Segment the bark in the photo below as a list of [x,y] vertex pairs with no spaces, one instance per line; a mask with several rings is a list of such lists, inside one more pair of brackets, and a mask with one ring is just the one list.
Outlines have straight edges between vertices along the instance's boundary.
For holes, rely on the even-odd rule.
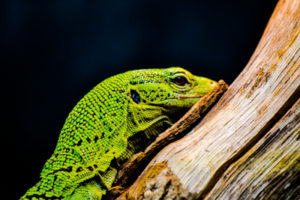
[[300,119],[300,103],[299,99],[300,89],[300,4],[298,0],[280,0],[274,11],[262,37],[253,55],[244,70],[230,86],[227,91],[217,103],[207,114],[201,122],[183,138],[176,141],[167,146],[154,157],[138,178],[118,199],[268,199],[300,199]]

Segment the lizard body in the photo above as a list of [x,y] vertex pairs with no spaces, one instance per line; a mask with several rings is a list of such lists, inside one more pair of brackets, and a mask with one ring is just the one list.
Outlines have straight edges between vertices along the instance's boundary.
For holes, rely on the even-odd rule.
[[57,145],[52,155],[46,162],[40,175],[40,181],[26,192],[21,200],[34,199],[66,199],[70,200],[81,199],[100,199],[112,185],[119,166],[127,160],[134,154],[145,148],[148,143],[154,140],[157,135],[173,123],[195,103],[215,86],[216,82],[206,78],[195,76],[184,69],[177,67],[163,69],[150,69],[129,71],[109,78],[100,83],[95,87],[80,100],[70,113],[60,133]]

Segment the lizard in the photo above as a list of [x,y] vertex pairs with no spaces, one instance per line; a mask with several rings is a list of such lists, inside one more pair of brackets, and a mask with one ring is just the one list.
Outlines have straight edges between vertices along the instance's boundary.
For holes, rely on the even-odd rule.
[[54,152],[46,162],[41,172],[39,181],[22,196],[20,200],[40,199],[61,199],[66,200],[89,199],[101,199],[111,187],[118,169],[122,164],[136,153],[142,150],[163,131],[170,126],[202,97],[213,89],[218,83],[210,79],[195,75],[180,67],[171,67],[169,68],[132,70],[108,78],[98,84],[79,101],[69,114],[61,130]]

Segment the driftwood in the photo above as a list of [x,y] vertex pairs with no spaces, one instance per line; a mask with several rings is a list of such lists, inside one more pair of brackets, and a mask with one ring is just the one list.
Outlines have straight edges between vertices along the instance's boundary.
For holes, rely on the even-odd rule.
[[118,199],[300,199],[300,91],[300,4],[298,0],[280,0],[251,59],[243,71],[230,86],[227,91],[217,103],[194,129],[190,131],[188,135],[172,143],[160,151],[152,160],[137,179]]

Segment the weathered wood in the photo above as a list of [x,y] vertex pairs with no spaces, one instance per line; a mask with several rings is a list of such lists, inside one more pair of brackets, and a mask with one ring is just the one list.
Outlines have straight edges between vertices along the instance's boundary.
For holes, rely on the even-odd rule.
[[215,186],[205,199],[207,200],[222,199],[291,199],[300,199],[300,122],[300,100],[295,104],[282,119],[276,123],[274,127],[253,147],[242,157],[229,168],[219,179]]
[[300,146],[299,137],[299,105],[300,83],[300,5],[299,0],[280,0],[255,51],[248,64],[221,99],[200,123],[200,124],[185,137],[165,147],[149,164],[133,185],[118,199],[246,199],[261,198],[259,199],[280,198],[285,199],[299,197],[299,169],[299,152]]

